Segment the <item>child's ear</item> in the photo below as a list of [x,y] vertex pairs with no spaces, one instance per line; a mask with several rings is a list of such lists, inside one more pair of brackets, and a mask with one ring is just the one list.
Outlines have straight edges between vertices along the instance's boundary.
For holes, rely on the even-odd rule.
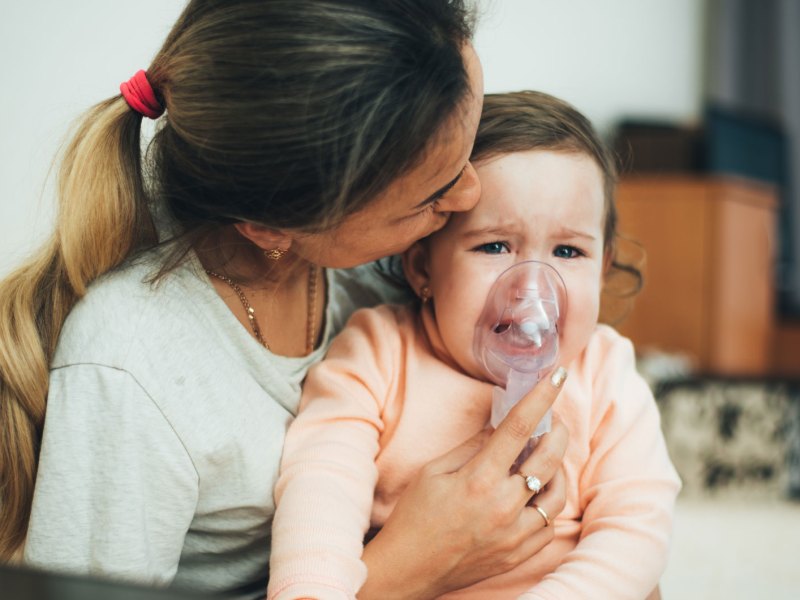
[[260,248],[265,251],[279,250],[284,252],[288,250],[292,242],[292,237],[288,233],[259,224],[248,222],[238,222],[234,226],[240,234]]
[[422,290],[427,288],[429,293],[429,289],[430,279],[428,271],[428,246],[425,240],[420,240],[415,243],[407,250],[402,254],[402,264],[405,277],[411,287],[418,296],[422,297],[427,294]]
[[607,277],[613,265],[615,254],[615,249],[613,241],[612,243],[608,244],[604,251],[603,268],[602,277]]

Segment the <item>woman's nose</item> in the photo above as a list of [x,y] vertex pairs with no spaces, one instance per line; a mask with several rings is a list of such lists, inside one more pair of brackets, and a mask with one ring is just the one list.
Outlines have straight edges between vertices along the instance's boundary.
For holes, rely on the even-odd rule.
[[462,175],[454,187],[442,197],[437,206],[437,212],[458,212],[467,211],[473,208],[477,203],[480,197],[481,187],[477,173],[471,162],[467,162]]

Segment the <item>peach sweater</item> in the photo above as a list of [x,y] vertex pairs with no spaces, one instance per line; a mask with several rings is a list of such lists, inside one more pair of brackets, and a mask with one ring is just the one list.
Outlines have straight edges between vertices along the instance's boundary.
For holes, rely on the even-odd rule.
[[[277,508],[273,527],[269,598],[279,600],[298,598],[353,599],[366,577],[366,567],[360,559],[364,535],[370,527],[381,527],[406,486],[422,466],[466,440],[486,425],[490,411],[491,385],[466,376],[453,365],[439,338],[434,320],[427,309],[418,314],[405,307],[384,306],[358,311],[332,345],[326,359],[311,369],[305,383],[300,413],[287,434],[279,481],[275,490]],[[674,501],[681,484],[668,457],[653,396],[635,369],[632,344],[609,327],[600,324],[583,354],[569,367],[569,376],[554,408],[571,432],[564,464],[567,480],[567,505],[554,522],[556,539],[539,553],[511,571],[444,597],[451,599],[511,598],[564,600],[590,598],[641,600],[656,586],[666,564]]]

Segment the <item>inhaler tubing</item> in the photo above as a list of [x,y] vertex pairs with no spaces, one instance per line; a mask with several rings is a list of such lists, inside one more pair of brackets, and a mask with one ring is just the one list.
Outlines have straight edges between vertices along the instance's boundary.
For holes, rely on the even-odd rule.
[[[491,417],[491,424],[495,429],[507,415],[513,406],[518,402],[538,383],[545,371],[533,373],[526,373],[510,370],[508,376],[506,389],[496,385],[493,390]],[[532,435],[532,439],[537,439],[542,435],[550,431],[552,422],[552,411],[548,409]]]

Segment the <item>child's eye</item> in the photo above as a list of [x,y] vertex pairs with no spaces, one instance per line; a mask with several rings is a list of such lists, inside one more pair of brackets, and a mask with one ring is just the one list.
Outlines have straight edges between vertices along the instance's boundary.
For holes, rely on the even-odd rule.
[[478,252],[489,254],[501,254],[510,251],[506,243],[497,241],[484,244],[477,246],[474,250]]
[[581,256],[585,256],[583,252],[577,248],[573,246],[563,245],[558,245],[553,252],[553,255],[558,258],[568,259],[575,258]]

